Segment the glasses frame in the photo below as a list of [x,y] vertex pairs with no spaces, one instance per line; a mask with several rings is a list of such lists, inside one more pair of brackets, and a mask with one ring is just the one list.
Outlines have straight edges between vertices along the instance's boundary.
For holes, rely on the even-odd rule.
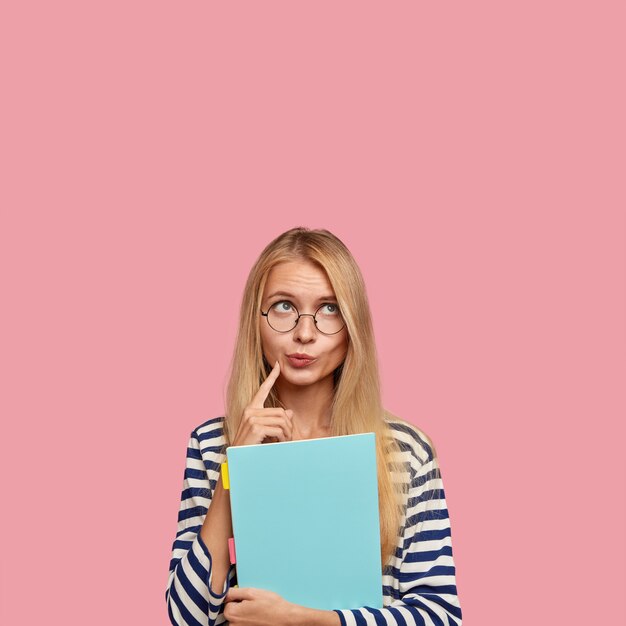
[[[327,333],[319,329],[316,316],[320,309],[328,304],[332,304],[339,308],[338,304],[330,302],[327,302],[320,305],[314,314],[301,314],[293,303],[288,300],[279,300],[271,305],[267,312],[260,311],[261,315],[265,317],[271,329],[280,333],[287,333],[293,331],[296,327],[301,317],[305,316],[309,316],[313,317],[314,323],[317,331],[324,335],[331,336],[340,332],[346,327],[345,321],[342,316],[343,325],[340,329],[332,333]],[[269,321],[269,313],[272,307],[281,302],[287,302],[295,309],[297,316],[295,323],[289,330],[281,331],[274,328]]]

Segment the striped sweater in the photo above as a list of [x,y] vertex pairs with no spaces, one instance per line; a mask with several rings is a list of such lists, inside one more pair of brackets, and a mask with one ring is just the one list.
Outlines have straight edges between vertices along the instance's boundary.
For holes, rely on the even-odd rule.
[[[437,458],[418,430],[406,422],[387,419],[393,435],[399,443],[406,473],[400,478],[394,475],[394,480],[410,481],[401,533],[398,537],[395,554],[386,568],[383,577],[383,608],[357,607],[350,609],[336,609],[342,626],[379,625],[399,625],[452,626],[461,625],[461,610],[457,594],[449,518]],[[216,594],[211,587],[213,559],[199,533],[220,474],[221,463],[226,460],[223,416],[205,422],[192,431],[188,444],[177,531],[173,546],[165,595],[170,621],[175,626],[217,626],[229,624],[223,614],[223,602],[229,588],[237,584],[236,565],[231,565],[221,594]]]

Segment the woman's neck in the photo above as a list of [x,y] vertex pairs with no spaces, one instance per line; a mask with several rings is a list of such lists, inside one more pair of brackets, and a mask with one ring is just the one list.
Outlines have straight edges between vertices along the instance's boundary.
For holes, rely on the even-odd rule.
[[330,431],[330,410],[333,397],[333,380],[331,376],[313,385],[301,386],[287,384],[277,385],[278,396],[285,409],[293,410],[294,437],[303,439],[327,436]]

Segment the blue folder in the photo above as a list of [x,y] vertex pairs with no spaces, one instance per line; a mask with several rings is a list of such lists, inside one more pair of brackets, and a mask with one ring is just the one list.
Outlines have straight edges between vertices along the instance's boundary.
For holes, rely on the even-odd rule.
[[382,608],[383,604],[375,440],[374,432],[353,435],[243,446],[232,446],[227,449],[228,472],[238,585],[274,591],[291,602],[311,608],[327,610],[364,607]]

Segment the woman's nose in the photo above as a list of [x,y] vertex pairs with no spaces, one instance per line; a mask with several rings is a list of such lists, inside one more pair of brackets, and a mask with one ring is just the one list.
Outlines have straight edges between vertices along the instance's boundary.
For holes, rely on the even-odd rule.
[[295,328],[295,337],[305,341],[315,337],[317,330],[313,316],[310,316],[305,314],[300,316],[300,317]]

